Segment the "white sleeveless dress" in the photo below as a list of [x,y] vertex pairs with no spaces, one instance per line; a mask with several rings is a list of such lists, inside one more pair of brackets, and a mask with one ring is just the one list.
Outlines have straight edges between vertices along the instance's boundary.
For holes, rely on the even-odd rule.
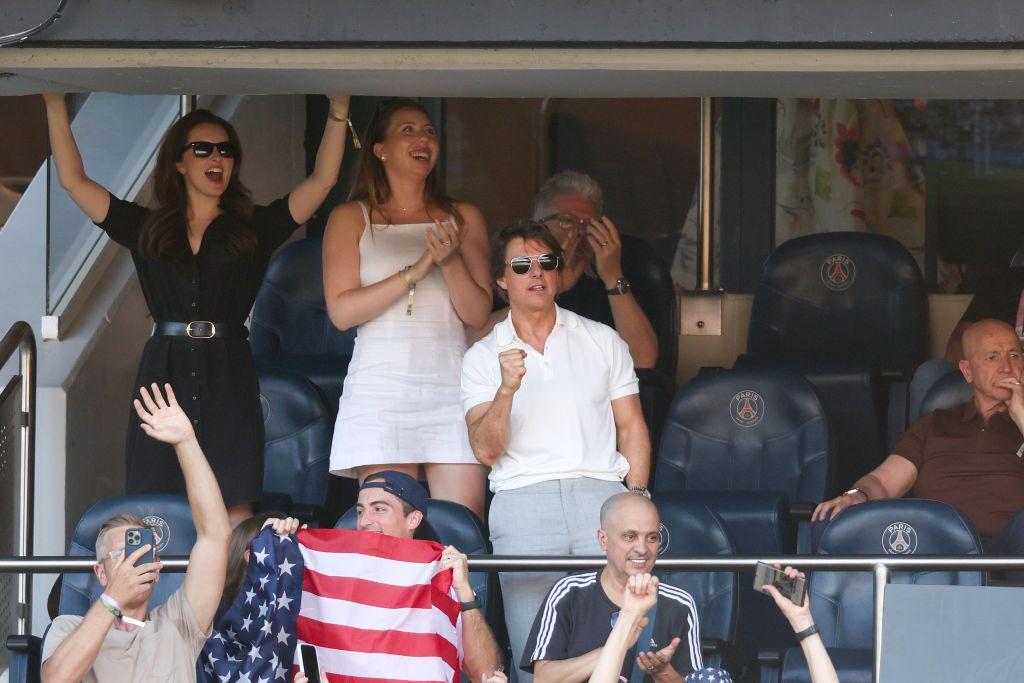
[[[448,288],[439,269],[435,268],[416,287],[412,315],[407,315],[407,295],[402,297],[376,318],[359,326],[339,406],[330,459],[331,474],[354,477],[357,466],[402,463],[477,463],[471,449],[460,399],[461,360],[467,348],[465,328],[451,304]],[[360,203],[366,223],[359,244],[361,285],[379,282],[418,260],[425,249],[425,231],[433,224],[371,225],[366,207]]]

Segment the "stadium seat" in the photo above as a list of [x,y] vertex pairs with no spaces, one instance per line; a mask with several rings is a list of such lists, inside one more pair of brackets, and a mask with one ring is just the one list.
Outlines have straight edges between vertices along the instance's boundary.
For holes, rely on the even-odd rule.
[[334,327],[327,314],[323,291],[322,268],[322,243],[320,239],[308,238],[288,244],[271,261],[255,301],[251,321],[251,343],[257,368],[285,370],[306,377],[323,390],[332,413],[336,412],[353,346],[355,331],[341,331]]
[[929,391],[941,380],[952,373],[960,374],[956,364],[944,359],[930,359],[921,364],[917,369],[914,374],[909,387],[908,416],[906,426],[912,424],[924,414],[921,409],[922,404]]
[[659,343],[658,360],[654,368],[671,379],[675,377],[678,359],[679,309],[675,287],[668,268],[650,245],[642,239],[628,235],[622,235],[622,266],[624,274],[630,282],[633,294],[652,326]]
[[876,466],[885,455],[885,418],[890,392],[898,395],[906,392],[906,384],[924,353],[927,328],[927,298],[923,279],[914,258],[895,239],[871,233],[837,232],[797,237],[782,244],[768,257],[754,296],[748,338],[748,354],[737,361],[737,367],[787,369],[804,374],[815,386],[828,414],[836,445],[836,487],[842,488]]
[[[434,540],[444,545],[452,545],[466,555],[490,554],[490,548],[482,522],[466,507],[454,502],[438,499],[430,499],[428,503],[427,519],[424,523],[428,527],[425,533],[416,536],[425,540]],[[491,584],[490,575],[486,572],[470,572],[470,581],[474,591],[484,606],[484,614],[488,617],[493,601],[493,593],[490,589]],[[356,508],[352,507],[335,524],[336,529],[355,529],[357,520]]]
[[[735,641],[738,616],[738,592],[737,575],[733,572],[697,572],[656,570],[658,577],[666,583],[686,590],[694,600],[698,613],[705,664],[727,669],[735,676],[739,676],[745,667],[744,659],[731,644]],[[722,519],[702,503],[683,498],[660,500],[656,503],[661,520],[662,539],[659,556],[665,559],[693,555],[710,556],[717,555],[726,556],[734,554],[735,550]]]
[[973,389],[960,372],[956,371],[939,378],[923,397],[920,406],[920,417],[936,409],[949,409],[971,400],[973,396]]
[[[78,522],[68,547],[68,556],[95,558],[95,546],[99,530],[104,521],[117,514],[126,513],[135,515],[153,528],[157,543],[157,554],[165,556],[188,556],[196,540],[196,534],[187,497],[163,494],[139,494],[101,500],[86,512]],[[90,573],[71,573],[62,575],[62,583],[58,613],[84,616],[103,591],[94,574]],[[149,604],[150,608],[158,606],[168,599],[184,582],[184,573],[169,572],[162,575],[154,588]]]
[[[892,554],[897,557],[917,554],[978,555],[982,552],[980,540],[972,526],[962,514],[950,505],[932,500],[897,499],[869,502],[849,508],[833,520],[824,531],[818,553],[825,555],[879,555]],[[852,683],[871,681],[873,630],[873,579],[870,572],[819,572],[809,575],[809,589],[812,614],[842,681]],[[940,585],[985,585],[984,572],[891,572],[890,583]],[[801,649],[793,648],[783,655],[781,680],[785,683],[809,683],[810,677]]]
[[41,663],[40,661],[42,642],[41,638],[29,635],[9,635],[6,640],[6,646],[10,655],[7,677],[8,683],[39,683]]
[[284,511],[308,521],[318,518],[326,505],[329,474],[329,461],[332,442],[333,417],[320,390],[306,378],[278,369],[259,370],[260,394],[264,412],[265,435],[263,509]]

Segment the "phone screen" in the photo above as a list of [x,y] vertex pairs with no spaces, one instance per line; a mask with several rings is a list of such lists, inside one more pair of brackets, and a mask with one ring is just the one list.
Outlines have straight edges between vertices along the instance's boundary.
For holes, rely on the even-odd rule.
[[319,673],[320,670],[315,646],[304,643],[299,646],[300,652],[300,667],[305,674],[310,683],[321,683]]
[[754,584],[756,590],[763,592],[762,585],[771,584],[785,597],[799,607],[803,604],[806,587],[806,580],[801,578],[793,579],[788,579],[783,571],[765,563],[759,562],[756,569]]

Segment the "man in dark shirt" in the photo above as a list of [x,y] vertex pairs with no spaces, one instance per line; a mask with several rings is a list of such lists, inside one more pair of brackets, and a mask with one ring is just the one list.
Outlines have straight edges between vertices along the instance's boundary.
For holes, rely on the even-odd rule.
[[999,554],[1024,552],[1024,427],[1024,388],[1021,384],[1023,365],[1020,339],[1009,324],[996,320],[982,320],[972,325],[962,336],[966,359],[960,361],[960,369],[975,391],[972,400],[956,408],[929,413],[912,425],[895,446],[891,455],[876,469],[860,479],[843,495],[818,505],[813,520],[828,520],[849,506],[870,500],[901,497],[909,492],[913,497],[939,500],[955,506],[972,522],[982,538],[986,551]]
[[[536,682],[576,683],[589,679],[620,611],[630,575],[648,574],[653,570],[660,544],[660,520],[656,507],[644,496],[629,491],[610,497],[601,508],[601,528],[597,535],[608,559],[602,571],[567,576],[555,583],[537,615],[524,651],[520,668],[533,674]],[[658,586],[658,600],[649,642],[636,644],[627,652],[621,674],[629,679],[635,667],[644,673],[644,681],[661,683],[682,682],[684,675],[703,668],[697,611],[691,596],[684,590],[662,583]]]

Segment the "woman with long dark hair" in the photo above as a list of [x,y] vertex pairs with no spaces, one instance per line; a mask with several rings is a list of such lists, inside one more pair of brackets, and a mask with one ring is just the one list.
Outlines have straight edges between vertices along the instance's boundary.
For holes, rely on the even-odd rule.
[[456,501],[483,516],[486,469],[477,462],[469,445],[459,394],[461,360],[466,348],[466,327],[480,328],[491,310],[487,230],[482,214],[473,205],[453,200],[445,194],[436,166],[441,148],[432,122],[423,107],[411,99],[393,100],[378,109],[369,127],[349,202],[333,210],[324,239],[324,282],[328,313],[340,329],[359,328],[340,403],[331,456],[332,474],[357,477],[360,483],[371,473],[391,468],[419,478],[421,467],[433,497]]
[[[191,419],[201,445],[215,473],[233,525],[250,516],[262,489],[264,433],[259,389],[245,323],[272,252],[314,214],[336,182],[344,150],[349,97],[334,97],[313,172],[287,195],[266,206],[254,206],[239,176],[243,153],[232,124],[204,109],[183,116],[169,129],[161,145],[154,175],[155,209],[119,199],[87,176],[71,129],[64,95],[45,95],[52,152],[61,185],[85,214],[114,240],[131,251],[141,286],[155,325],[144,350],[135,386],[169,383],[179,389],[182,407]],[[184,493],[184,485],[172,449],[142,433],[133,410],[126,440],[127,493]]]

